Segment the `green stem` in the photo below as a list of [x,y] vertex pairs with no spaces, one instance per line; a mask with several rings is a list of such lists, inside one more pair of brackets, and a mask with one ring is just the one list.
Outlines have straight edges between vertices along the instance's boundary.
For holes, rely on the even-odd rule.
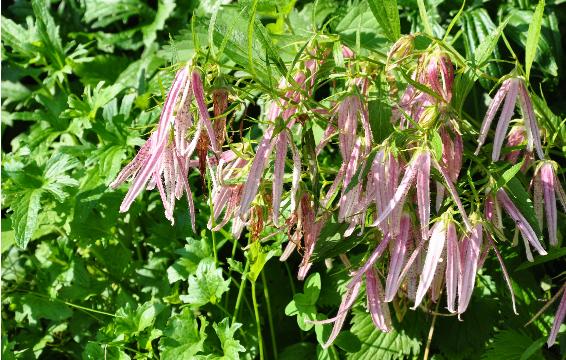
[[256,294],[256,285],[255,281],[251,281],[252,300],[253,302],[255,317],[257,329],[257,333],[259,346],[259,352],[260,360],[264,360],[264,352],[262,335],[261,330],[261,323],[259,314],[257,301]]
[[210,177],[211,175],[209,171],[207,171],[207,182],[208,194],[210,211],[211,229],[212,246],[215,265],[218,265],[218,258],[217,253],[216,240],[215,231],[213,231],[213,230],[215,226],[214,211],[214,206],[211,191],[210,181]]
[[264,292],[264,296],[266,301],[268,316],[268,320],[270,332],[272,348],[273,352],[273,358],[276,360],[278,352],[277,351],[277,347],[272,313],[268,288],[265,273],[264,271],[261,271],[261,275]]
[[245,287],[247,275],[249,267],[249,261],[246,259],[244,270],[242,274],[242,278],[241,282],[236,301],[234,312],[232,319],[232,324],[235,324],[239,311],[239,310]]

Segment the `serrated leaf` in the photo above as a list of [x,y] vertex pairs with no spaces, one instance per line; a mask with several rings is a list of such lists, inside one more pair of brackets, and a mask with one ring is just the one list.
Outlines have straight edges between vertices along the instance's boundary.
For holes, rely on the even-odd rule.
[[131,16],[137,14],[144,15],[151,11],[148,6],[138,0],[85,0],[85,8],[84,19],[87,23],[92,23],[91,26],[94,29],[106,26],[120,20],[124,22]]
[[21,248],[26,248],[34,233],[38,226],[38,218],[40,207],[40,201],[43,193],[43,189],[35,189],[31,190],[27,190],[22,196],[16,198],[16,199],[12,205],[13,214],[11,218],[13,227],[15,232],[15,243]]
[[354,310],[351,332],[361,341],[361,349],[357,352],[348,354],[348,359],[353,360],[363,360],[378,359],[383,360],[404,359],[419,356],[422,340],[408,335],[404,330],[399,331],[394,327],[390,332],[385,333],[376,328],[368,312],[358,310]]
[[213,327],[220,341],[221,347],[224,355],[217,357],[213,355],[212,359],[229,360],[239,360],[240,356],[239,355],[240,352],[244,352],[247,350],[241,345],[239,340],[234,339],[235,332],[243,325],[239,323],[230,324],[229,318],[224,318],[221,322],[217,324],[213,324]]
[[190,276],[188,281],[189,285],[188,290],[188,295],[181,295],[180,299],[185,302],[197,307],[210,303],[214,304],[220,301],[223,294],[228,291],[230,280],[224,280],[222,274],[222,269],[216,267],[214,260],[209,258],[206,258],[200,261],[195,274]]
[[534,60],[536,53],[540,36],[542,20],[544,14],[545,0],[540,0],[536,8],[531,21],[529,25],[525,50],[525,61],[526,75],[527,81],[529,78],[532,64]]
[[[500,332],[495,335],[492,342],[487,350],[480,359],[484,360],[511,359],[522,359],[522,356],[532,343],[533,345],[533,340],[527,336],[514,330],[509,329]],[[539,349],[536,349],[528,358],[533,360],[536,359],[544,359]]]
[[171,317],[167,323],[167,326],[159,343],[159,348],[162,360],[190,360],[194,359],[196,355],[204,349],[203,344],[207,337],[206,332],[207,322],[204,317],[201,317],[201,325],[199,330],[198,323],[190,309],[184,307],[181,314]]

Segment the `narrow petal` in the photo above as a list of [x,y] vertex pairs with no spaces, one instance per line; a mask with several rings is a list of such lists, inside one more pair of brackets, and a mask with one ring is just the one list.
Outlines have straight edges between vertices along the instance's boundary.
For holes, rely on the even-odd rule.
[[366,291],[367,295],[368,309],[372,318],[373,322],[377,328],[384,332],[389,332],[391,329],[391,322],[390,315],[387,303],[383,300],[383,291],[381,283],[375,274],[375,270],[372,266],[366,273]]
[[465,311],[469,304],[475,283],[482,239],[482,228],[481,224],[477,224],[467,236],[467,241],[462,242],[461,255],[462,262],[461,265],[461,280],[458,285],[458,313],[461,314]]
[[392,237],[388,234],[385,235],[379,244],[374,250],[364,265],[357,270],[347,286],[350,288],[360,281],[362,277],[373,265],[376,262],[386,249]]
[[420,157],[417,175],[417,198],[419,218],[422,238],[428,238],[428,231],[430,219],[430,153],[426,150]]
[[261,178],[263,176],[263,172],[267,164],[267,161],[274,145],[271,139],[274,129],[271,125],[266,131],[262,140],[257,150],[256,155],[252,163],[244,188],[240,205],[239,216],[243,218],[249,210],[250,206],[258,191]]
[[202,80],[199,71],[196,70],[192,72],[192,85],[194,94],[197,104],[199,110],[200,118],[204,125],[206,129],[209,139],[213,151],[217,153],[221,150],[216,140],[216,137],[204,98],[204,92]]
[[555,246],[558,244],[557,235],[557,211],[555,189],[556,184],[554,182],[555,178],[554,171],[552,167],[552,164],[547,162],[540,168],[541,176],[541,181],[544,194],[544,201],[549,239],[550,245]]
[[386,280],[385,295],[385,301],[388,302],[392,301],[400,285],[402,279],[400,277],[401,271],[403,267],[407,251],[411,226],[409,215],[403,214],[400,221],[400,232],[394,244],[390,257],[389,269]]
[[481,127],[480,131],[480,135],[478,139],[478,146],[475,152],[475,155],[478,155],[481,147],[484,143],[487,137],[490,126],[503,100],[506,96],[510,86],[511,85],[510,80],[506,80],[502,85],[494,97],[488,108]]
[[279,222],[279,214],[281,199],[283,188],[283,182],[285,163],[286,156],[288,144],[287,143],[287,135],[285,131],[282,131],[278,136],[277,134],[275,149],[275,158],[273,180],[273,186],[272,190],[273,198],[273,223],[277,226]]
[[390,214],[397,206],[401,206],[413,182],[417,172],[422,154],[420,153],[416,153],[411,160],[407,166],[405,173],[393,197],[389,202],[387,206],[375,221],[374,220],[373,226],[377,226],[387,219]]
[[459,259],[460,259],[458,242],[456,228],[453,222],[448,223],[446,238],[447,239],[446,250],[446,280],[447,302],[447,310],[452,313],[456,312],[455,304],[456,302],[457,287],[459,270]]
[[528,222],[520,212],[504,190],[505,189],[500,189],[497,193],[497,197],[511,218],[515,221],[517,226],[521,232],[523,236],[537,251],[541,255],[546,255],[547,253],[544,249],[540,243],[536,234]]
[[419,284],[417,290],[415,303],[412,309],[416,309],[421,303],[433,280],[437,266],[444,248],[446,237],[446,225],[443,220],[435,224],[432,229],[429,241],[429,245],[422,272],[420,276]]
[[509,124],[514,112],[517,97],[518,89],[518,80],[514,79],[511,79],[512,83],[510,87],[502,109],[500,117],[497,125],[494,139],[492,155],[492,161],[498,161],[499,159],[501,150]]
[[562,290],[563,294],[554,319],[553,325],[549,334],[547,342],[548,347],[554,345],[560,327],[564,320],[566,313],[566,288],[564,285],[561,290]]
[[544,154],[542,148],[540,137],[540,134],[533,107],[532,103],[525,85],[523,81],[520,81],[519,90],[519,96],[520,104],[525,120],[525,126],[527,130],[527,150],[533,152],[533,144],[539,159],[544,160]]

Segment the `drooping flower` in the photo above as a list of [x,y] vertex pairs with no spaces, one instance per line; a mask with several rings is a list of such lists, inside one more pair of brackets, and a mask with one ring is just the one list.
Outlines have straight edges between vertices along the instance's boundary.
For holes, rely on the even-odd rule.
[[530,262],[534,260],[530,254],[529,244],[535,248],[540,255],[546,255],[547,253],[542,246],[535,232],[532,227],[519,210],[502,187],[497,192],[496,198],[499,203],[506,211],[509,216],[515,221],[516,225],[523,237],[527,251],[527,257]]
[[564,284],[558,293],[562,292],[562,297],[555,315],[553,325],[549,334],[547,342],[547,346],[550,347],[554,345],[560,327],[564,321],[566,314],[566,282]]
[[556,198],[558,198],[566,212],[566,195],[554,170],[554,163],[550,161],[545,161],[538,168],[533,179],[534,199],[534,208],[539,224],[542,229],[543,221],[543,202],[544,204],[544,211],[546,215],[546,223],[548,231],[550,245],[555,246],[558,244],[557,235],[557,213]]
[[[167,95],[157,128],[142,147],[134,159],[120,172],[115,180],[110,184],[110,188],[116,188],[131,177],[133,182],[120,207],[120,212],[126,212],[136,198],[144,188],[151,189],[157,187],[163,203],[166,218],[174,223],[173,212],[175,202],[185,193],[187,197],[191,219],[194,229],[194,206],[191,192],[187,179],[189,167],[189,160],[195,149],[200,138],[202,127],[206,129],[209,143],[213,151],[217,154],[219,148],[205,102],[202,80],[199,72],[190,62],[178,71]],[[196,101],[199,115],[199,119],[194,124],[192,115],[188,108],[194,97]],[[195,125],[197,129],[192,139],[188,139],[188,129]]]
[[532,103],[525,84],[522,79],[516,77],[512,77],[504,81],[488,108],[480,130],[480,135],[478,139],[478,146],[474,155],[478,155],[481,147],[484,143],[487,137],[490,126],[497,112],[503,102],[503,105],[497,126],[493,145],[492,158],[493,161],[499,161],[501,150],[509,124],[514,113],[517,98],[523,114],[524,122],[527,138],[527,151],[532,152],[534,147],[539,158],[544,159],[538,126],[534,112]]

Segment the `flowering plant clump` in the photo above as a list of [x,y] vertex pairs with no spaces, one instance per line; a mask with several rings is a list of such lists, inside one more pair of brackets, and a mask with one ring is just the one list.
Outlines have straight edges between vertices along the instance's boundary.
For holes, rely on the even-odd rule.
[[[486,8],[463,4],[459,11],[447,5],[450,21],[442,22],[440,10],[394,0],[353,1],[344,6],[329,0],[302,4],[282,2],[273,9],[259,0],[203,5],[191,13],[191,27],[160,48],[152,45],[167,18],[182,20],[180,5],[161,1],[152,23],[130,31],[130,41],[101,31],[92,36],[99,49],[144,50],[141,58],[92,90],[90,77],[81,78],[107,55],[88,57],[90,44],[62,46],[54,18],[33,0],[35,23],[28,21],[28,35],[55,50],[39,62],[21,63],[35,44],[19,45],[16,30],[24,27],[3,16],[4,40],[14,67],[36,79],[45,79],[46,88],[25,99],[12,95],[6,101],[12,120],[49,118],[16,136],[4,158],[5,196],[11,239],[22,248],[34,243],[32,250],[9,249],[2,269],[17,272],[4,278],[10,320],[20,329],[44,319],[52,322],[41,346],[32,345],[34,355],[58,353],[87,358],[288,358],[298,353],[307,358],[441,358],[515,358],[563,356],[564,332],[559,332],[566,313],[564,246],[566,198],[561,164],[566,163],[566,123],[549,103],[546,87],[564,85],[558,71],[544,62],[549,39],[543,30],[555,21],[559,5],[534,4],[529,10],[501,7],[497,26]],[[79,350],[47,350],[46,345],[76,327],[88,329],[70,340]],[[19,344],[27,329],[2,335],[14,353],[31,354]],[[530,14],[526,38],[507,40],[526,10]],[[85,87],[82,97],[73,93],[69,73],[77,73]],[[37,64],[51,63],[51,55],[68,65],[37,70]],[[97,5],[86,5],[84,19],[93,21],[89,11],[110,15]],[[104,325],[99,327],[73,315],[78,309]],[[37,271],[38,281],[26,286],[21,274]],[[113,17],[93,23],[94,29],[114,23]],[[20,110],[33,102],[34,112]]]

